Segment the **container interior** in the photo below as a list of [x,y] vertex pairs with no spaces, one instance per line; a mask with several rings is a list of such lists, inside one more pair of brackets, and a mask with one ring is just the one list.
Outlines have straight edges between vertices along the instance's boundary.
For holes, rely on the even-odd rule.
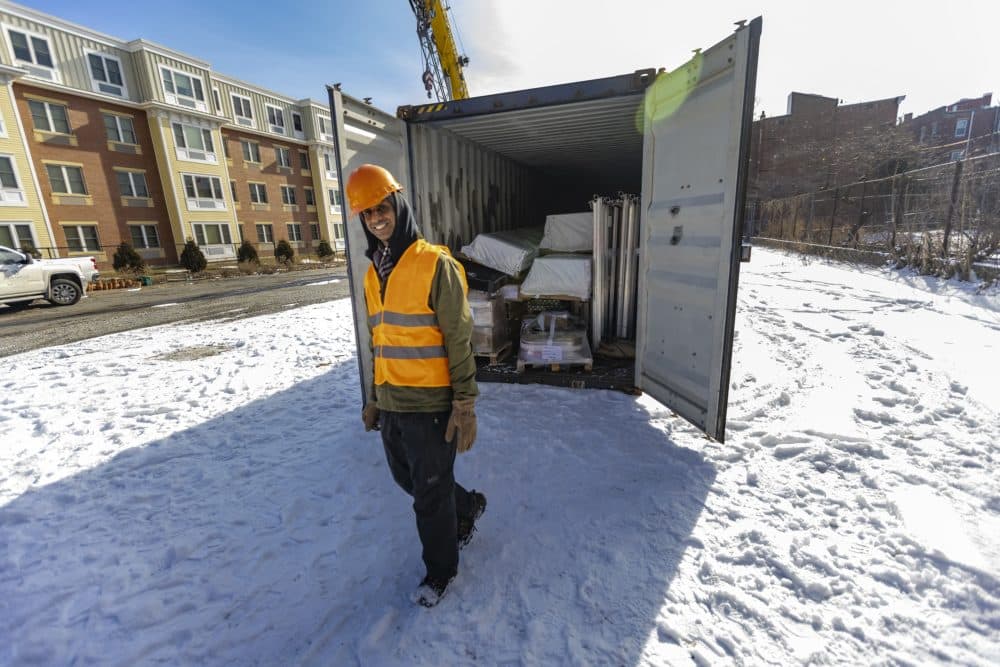
[[[478,210],[470,210],[459,222],[444,226],[453,230],[462,228],[469,218],[473,224],[460,235],[465,243],[471,234],[529,226],[542,226],[547,214],[587,211],[593,195],[613,195],[619,192],[639,193],[641,188],[643,144],[642,137],[642,92],[592,100],[425,122],[419,126],[443,130],[461,140],[456,144],[433,132],[434,137],[416,141],[412,160],[430,159],[451,167],[438,172],[449,182],[443,183],[426,182],[417,185],[425,194],[434,193],[426,203],[433,211],[433,201],[444,202],[460,188],[468,188],[467,197],[475,202],[484,194],[497,193],[493,199],[480,202],[488,213],[480,218]],[[492,156],[478,169],[469,154],[483,152]],[[498,200],[502,203],[521,200],[519,205],[499,208],[499,216],[488,209]],[[453,245],[454,235],[445,234],[441,241]],[[515,182],[506,182],[508,176],[517,174]],[[497,168],[498,161],[507,168]]]
[[[435,242],[444,242],[456,250],[480,233],[532,226],[542,227],[548,214],[590,211],[589,203],[595,195],[615,195],[620,192],[641,193],[643,149],[642,124],[642,92],[583,101],[417,123],[409,129],[412,162],[437,165],[434,170],[416,169],[414,186],[423,225],[432,227],[428,237]],[[481,381],[548,384],[634,391],[634,361],[595,358],[592,368],[565,367],[557,372],[543,368],[516,369],[517,352],[502,363],[488,363],[480,357],[478,377]]]

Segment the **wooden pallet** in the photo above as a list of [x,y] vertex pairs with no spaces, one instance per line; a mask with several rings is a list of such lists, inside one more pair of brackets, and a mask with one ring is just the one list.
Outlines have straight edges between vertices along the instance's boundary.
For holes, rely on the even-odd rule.
[[486,353],[474,353],[475,357],[489,358],[489,365],[496,365],[506,357],[511,350],[511,342],[507,341],[496,350]]
[[562,370],[573,370],[580,369],[586,372],[591,372],[593,365],[592,358],[585,361],[569,362],[533,362],[518,360],[517,365],[517,373],[524,373],[526,368],[539,368],[554,372],[558,372]]

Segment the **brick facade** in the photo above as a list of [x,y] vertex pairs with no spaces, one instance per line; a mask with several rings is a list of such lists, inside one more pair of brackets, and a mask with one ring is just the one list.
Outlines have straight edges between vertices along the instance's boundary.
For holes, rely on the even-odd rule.
[[[103,101],[30,86],[16,81],[13,85],[16,106],[31,149],[31,158],[38,177],[42,197],[51,218],[56,247],[62,255],[71,254],[65,228],[68,223],[95,224],[101,249],[98,253],[88,250],[84,254],[95,254],[103,263],[110,261],[116,247],[123,239],[132,242],[128,222],[133,221],[156,225],[161,249],[144,252],[149,264],[173,264],[178,260],[173,246],[162,241],[171,237],[164,196],[145,112]],[[50,163],[82,166],[86,192],[84,196],[61,195],[54,192],[47,168]],[[70,130],[69,135],[39,130],[36,126],[29,103],[31,101],[65,106]],[[105,129],[104,114],[109,113],[132,119],[137,146],[120,145],[120,150],[113,150]],[[144,173],[148,198],[124,198],[120,192],[116,168]]]
[[852,182],[865,175],[870,166],[859,161],[858,156],[895,126],[902,96],[842,106],[836,98],[794,92],[789,95],[788,113],[782,116],[758,119],[752,125],[749,199],[774,199],[831,187],[843,182]]
[[926,161],[936,163],[959,159],[964,156],[967,148],[970,157],[1000,151],[1000,106],[990,106],[993,94],[987,93],[980,97],[963,99],[950,105],[940,107],[916,117],[908,114],[904,120],[903,125],[922,148]]
[[[310,168],[304,170],[300,153],[308,155],[306,147],[267,138],[260,135],[241,132],[224,127],[222,134],[225,145],[230,179],[235,187],[237,216],[243,238],[255,244],[259,253],[272,254],[274,243],[283,239],[289,240],[297,252],[313,248],[320,239],[314,236],[313,227],[320,224],[318,215],[319,195],[314,186],[314,165],[310,162]],[[251,183],[264,185],[267,196],[267,204],[254,203],[251,199]],[[261,162],[248,162],[244,155],[244,141],[255,145]],[[270,224],[273,237],[265,242],[258,240],[257,224]],[[294,193],[295,205],[283,204],[282,186],[290,187]],[[280,167],[277,157],[277,147],[288,151],[289,167]],[[292,241],[288,224],[299,224],[301,241]],[[306,204],[306,188],[313,192],[313,205]]]

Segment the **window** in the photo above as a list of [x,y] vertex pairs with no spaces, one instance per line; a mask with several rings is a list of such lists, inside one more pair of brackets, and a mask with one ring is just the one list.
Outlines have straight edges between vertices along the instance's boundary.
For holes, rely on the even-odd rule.
[[964,159],[964,150],[958,150],[950,152],[950,161],[956,161]]
[[931,125],[931,138],[935,138],[939,136],[939,130],[937,121],[933,121]]
[[224,195],[220,179],[216,177],[188,174],[184,174],[183,181],[189,210],[204,209],[225,209]]
[[19,189],[18,180],[15,173],[12,160],[10,156],[0,156],[0,186],[5,189],[12,188]]
[[236,183],[234,179],[230,181],[231,189],[231,195],[234,202],[238,202]]
[[282,185],[281,190],[282,200],[283,204],[292,205],[296,204],[295,190],[293,186],[288,186]]
[[264,204],[268,203],[266,185],[262,183],[250,183],[249,186],[251,202],[260,204]]
[[260,153],[259,144],[252,142],[241,140],[242,153],[244,161],[256,163],[261,163]]
[[8,32],[15,60],[32,65],[27,68],[32,75],[51,80],[56,80],[55,66],[52,58],[50,46],[46,38],[21,31],[9,29]]
[[254,125],[250,99],[239,95],[231,95],[234,111],[234,117],[238,124],[249,126]]
[[70,127],[68,121],[67,107],[62,105],[34,100],[29,100],[29,106],[34,124],[36,130],[66,134],[70,134]]
[[258,242],[263,243],[273,243],[273,229],[271,224],[255,224]]
[[0,223],[0,245],[20,250],[25,243],[37,248],[31,224],[23,223]]
[[310,226],[311,238],[314,240],[320,240],[320,225],[317,223],[311,223]]
[[12,155],[0,155],[0,205],[21,205],[25,203],[25,196],[18,177],[14,164],[14,159]]
[[313,188],[307,187],[305,189],[305,201],[306,205],[311,206],[315,206],[315,197]]
[[67,225],[62,227],[65,233],[68,247],[71,252],[93,252],[100,251],[100,247],[96,225]]
[[285,124],[282,109],[268,105],[266,108],[271,131],[276,133],[283,134],[285,133]]
[[300,162],[300,168],[303,170],[310,170],[310,161],[308,152],[301,151],[299,152]]
[[228,224],[224,223],[192,223],[192,227],[195,234],[196,243],[200,246],[226,244],[231,244],[231,237]]
[[[22,263],[23,259],[21,254],[5,249],[0,249],[0,265],[10,265],[12,264],[17,265]],[[0,239],[3,239],[2,235],[0,235]]]
[[277,164],[282,167],[290,167],[290,152],[288,148],[280,147],[275,147],[276,160]]
[[217,162],[211,130],[192,125],[172,123],[178,159],[184,160],[215,163]]
[[207,111],[201,78],[177,70],[161,67],[160,69],[167,100],[169,103],[176,104],[191,108],[195,108],[202,111]]
[[300,138],[304,137],[304,132],[301,114],[296,112],[292,112],[293,129],[296,137]]
[[317,116],[320,135],[320,139],[328,141],[332,141],[332,135],[330,134],[331,124],[330,119],[323,116]]
[[160,248],[160,243],[156,225],[146,224],[137,224],[135,225],[129,225],[130,229],[132,244],[134,248]]
[[927,127],[925,126],[921,126],[920,130],[919,141],[920,144],[922,144],[926,141]]
[[121,143],[134,144],[138,144],[137,138],[135,132],[132,118],[104,113],[103,118],[108,140]]
[[213,97],[214,105],[216,112],[220,114],[223,112],[221,100],[220,92],[218,88],[213,88]]
[[302,241],[301,225],[297,223],[289,223],[287,226],[288,232],[288,236],[290,241]]
[[115,57],[105,54],[89,52],[87,56],[93,88],[95,91],[122,97],[126,96],[126,91],[122,74],[121,62]]
[[340,193],[339,189],[329,189],[329,195],[331,203],[331,206],[334,210],[334,212],[338,212],[341,206]]
[[148,198],[149,196],[144,172],[117,171],[116,173],[121,194],[124,197],[129,197]]
[[957,138],[965,137],[968,129],[969,121],[968,119],[959,119],[956,123],[954,136]]
[[324,166],[326,173],[326,178],[329,180],[337,180],[337,175],[335,158],[331,153],[325,152],[323,154]]
[[82,167],[76,166],[48,164],[46,167],[54,195],[55,194],[87,195],[87,191],[83,177]]

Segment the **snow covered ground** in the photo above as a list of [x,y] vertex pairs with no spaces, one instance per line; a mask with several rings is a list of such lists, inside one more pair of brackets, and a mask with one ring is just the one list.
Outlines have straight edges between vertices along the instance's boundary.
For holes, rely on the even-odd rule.
[[3,358],[0,399],[0,664],[5,665],[437,665],[850,663],[855,664],[1000,664],[1000,390],[1000,297],[961,285],[876,269],[853,269],[757,248],[752,263],[743,267],[726,444],[711,442],[654,401],[613,392],[483,384],[478,443],[457,465],[460,482],[486,492],[490,505],[447,598],[432,611],[414,606],[408,598],[423,573],[409,501],[391,481],[378,438],[362,429],[350,305],[341,300],[256,318],[151,328]]

